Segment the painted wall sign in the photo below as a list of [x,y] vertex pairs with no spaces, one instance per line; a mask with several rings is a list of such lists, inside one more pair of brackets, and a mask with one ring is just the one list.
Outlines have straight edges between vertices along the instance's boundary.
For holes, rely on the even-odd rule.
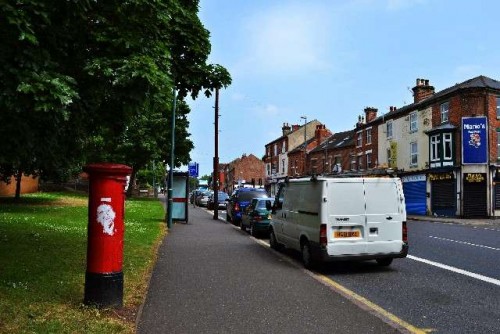
[[462,117],[462,164],[486,164],[488,161],[488,144],[487,129],[488,129],[486,117]]

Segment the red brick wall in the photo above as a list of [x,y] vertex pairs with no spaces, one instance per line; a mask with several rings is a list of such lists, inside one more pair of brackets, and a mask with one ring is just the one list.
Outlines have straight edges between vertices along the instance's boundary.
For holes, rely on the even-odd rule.
[[263,185],[265,182],[265,176],[266,178],[265,169],[265,163],[254,155],[250,154],[251,155],[244,155],[238,159],[233,162],[233,178],[236,183],[240,179],[246,181],[246,184],[250,184],[253,178],[255,180],[255,184],[258,185],[259,179],[261,179]]
[[[21,194],[32,193],[37,192],[39,188],[39,179],[35,177],[35,179],[30,176],[25,176],[23,175],[21,183]],[[14,177],[11,177],[11,183],[7,184],[3,182],[0,182],[0,196],[14,196],[16,188],[16,182]]]
[[487,105],[486,110],[487,110],[489,130],[489,139],[488,137],[489,144],[489,148],[490,162],[493,163],[497,162],[498,153],[497,150],[497,131],[500,127],[500,122],[497,118],[496,113],[496,97],[499,95],[489,95],[486,97]]
[[[296,151],[288,154],[288,175],[292,176],[292,177],[296,175],[296,174],[300,175],[304,175],[304,151],[302,150],[298,150]],[[292,169],[295,165],[296,162],[297,167],[296,169]]]
[[496,129],[500,127],[500,123],[496,118],[496,94],[487,94],[483,91],[477,90],[467,90],[467,91],[459,93],[447,99],[434,104],[432,107],[432,118],[433,128],[441,125],[440,105],[447,101],[450,103],[449,118],[449,122],[457,127],[455,134],[455,149],[456,163],[460,165],[462,157],[462,149],[461,145],[462,139],[462,134],[461,123],[462,117],[483,116],[487,116],[489,129],[488,133],[489,149],[489,156],[490,162],[495,162],[497,155],[497,136]]

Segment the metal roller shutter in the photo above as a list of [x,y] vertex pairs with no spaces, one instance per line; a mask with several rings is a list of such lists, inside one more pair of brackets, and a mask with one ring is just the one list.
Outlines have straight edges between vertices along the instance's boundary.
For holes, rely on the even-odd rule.
[[418,182],[407,182],[403,183],[403,189],[405,197],[407,214],[416,215],[426,215],[426,181],[420,181]]

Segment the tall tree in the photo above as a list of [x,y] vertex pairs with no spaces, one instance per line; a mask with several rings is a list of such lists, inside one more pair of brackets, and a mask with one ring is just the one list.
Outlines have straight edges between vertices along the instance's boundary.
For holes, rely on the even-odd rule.
[[186,131],[189,108],[181,101],[189,94],[195,99],[202,89],[207,97],[215,87],[230,85],[230,75],[222,66],[205,64],[210,51],[209,34],[198,18],[198,0],[71,1],[57,0],[47,3],[34,0],[22,1],[10,0],[0,10],[0,123],[2,127],[0,138],[5,147],[0,156],[0,176],[6,178],[19,172],[40,173],[46,177],[63,177],[68,171],[79,170],[83,163],[104,159],[127,163],[138,169],[148,161],[166,155],[169,139],[168,133],[161,134],[168,128],[168,121],[172,108],[172,90],[178,89],[180,98],[177,122],[176,164],[187,163],[192,144]]

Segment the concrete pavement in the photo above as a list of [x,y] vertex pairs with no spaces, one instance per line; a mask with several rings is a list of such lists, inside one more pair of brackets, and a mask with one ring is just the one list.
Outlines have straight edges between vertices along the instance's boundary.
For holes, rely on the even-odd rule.
[[146,299],[137,319],[137,333],[325,333],[396,333],[398,329],[358,306],[305,273],[301,267],[283,259],[282,255],[260,244],[246,233],[221,220],[213,220],[211,215],[202,208],[189,208],[189,224],[174,224],[161,245]]
[[427,221],[439,223],[453,224],[466,225],[480,227],[500,228],[500,219],[475,218],[468,219],[451,217],[445,217],[423,216],[409,215],[406,217],[410,220],[423,221]]

